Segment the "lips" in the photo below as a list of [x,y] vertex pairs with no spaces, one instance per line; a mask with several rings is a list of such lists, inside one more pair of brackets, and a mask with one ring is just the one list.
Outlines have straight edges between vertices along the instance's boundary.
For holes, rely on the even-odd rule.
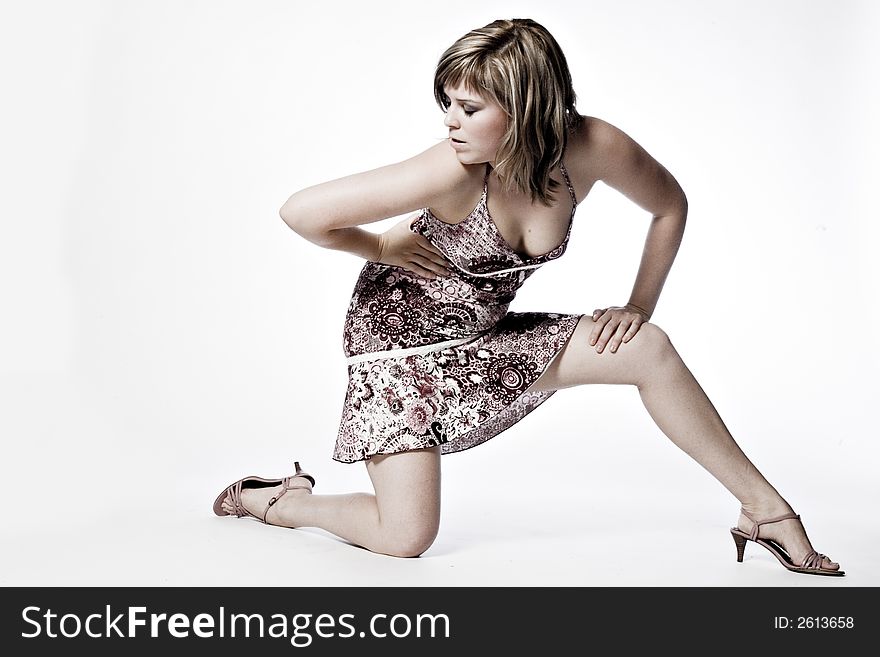
[[458,143],[467,143],[465,142],[457,139],[450,136],[450,138],[453,142]]

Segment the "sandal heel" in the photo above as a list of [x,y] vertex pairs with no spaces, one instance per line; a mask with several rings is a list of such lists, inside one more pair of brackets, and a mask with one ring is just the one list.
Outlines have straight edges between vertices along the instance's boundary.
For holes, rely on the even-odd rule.
[[742,562],[744,554],[746,543],[748,539],[733,533],[731,533],[736,546],[737,552],[737,562]]
[[315,478],[308,473],[302,470],[299,461],[294,462],[295,473],[292,477],[297,477],[297,476],[305,478],[309,480],[313,487],[316,483]]

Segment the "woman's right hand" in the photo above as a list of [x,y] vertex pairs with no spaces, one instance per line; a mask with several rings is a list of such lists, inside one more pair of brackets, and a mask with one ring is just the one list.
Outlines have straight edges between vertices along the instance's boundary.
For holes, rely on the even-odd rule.
[[451,273],[451,267],[445,256],[422,235],[412,231],[409,226],[418,215],[414,213],[385,232],[379,235],[379,252],[376,262],[402,267],[427,278],[432,279]]

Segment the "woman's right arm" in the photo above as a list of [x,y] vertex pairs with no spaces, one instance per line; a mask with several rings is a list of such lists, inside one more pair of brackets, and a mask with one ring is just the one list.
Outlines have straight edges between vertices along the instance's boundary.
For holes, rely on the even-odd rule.
[[352,175],[306,188],[293,194],[281,208],[279,214],[288,226],[303,237],[322,247],[347,251],[369,260],[377,261],[381,253],[381,235],[358,228],[359,225],[375,222],[438,204],[468,178],[467,168],[459,162],[455,154],[444,141],[409,159],[376,169]]

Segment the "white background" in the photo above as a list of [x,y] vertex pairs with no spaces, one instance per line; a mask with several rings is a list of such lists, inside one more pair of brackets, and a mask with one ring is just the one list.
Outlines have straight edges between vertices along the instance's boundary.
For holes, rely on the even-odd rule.
[[[0,34],[3,89],[0,387],[4,519],[0,525],[0,585],[635,585],[826,586],[877,585],[877,501],[878,247],[878,3],[853,1],[637,2],[243,2],[5,2]],[[501,17],[532,17],[552,31],[568,56],[581,113],[602,118],[625,130],[675,175],[690,199],[687,231],[652,321],[665,329],[746,453],[803,517],[814,546],[842,563],[847,578],[795,576],[751,542],[740,565],[728,529],[737,521],[738,501],[654,426],[633,386],[594,386],[563,390],[519,424],[477,449],[443,457],[443,523],[436,543],[419,559],[394,559],[354,548],[316,529],[294,531],[211,514],[211,503],[224,486],[243,475],[283,476],[297,459],[318,479],[316,494],[370,490],[365,467],[330,460],[346,385],[341,326],[362,259],[320,248],[295,235],[278,216],[279,207],[299,188],[411,157],[445,137],[441,113],[432,100],[432,70],[443,50],[465,32]],[[601,182],[578,208],[568,253],[529,279],[511,309],[583,312],[628,301],[650,216]],[[368,227],[384,231],[395,219]]]

